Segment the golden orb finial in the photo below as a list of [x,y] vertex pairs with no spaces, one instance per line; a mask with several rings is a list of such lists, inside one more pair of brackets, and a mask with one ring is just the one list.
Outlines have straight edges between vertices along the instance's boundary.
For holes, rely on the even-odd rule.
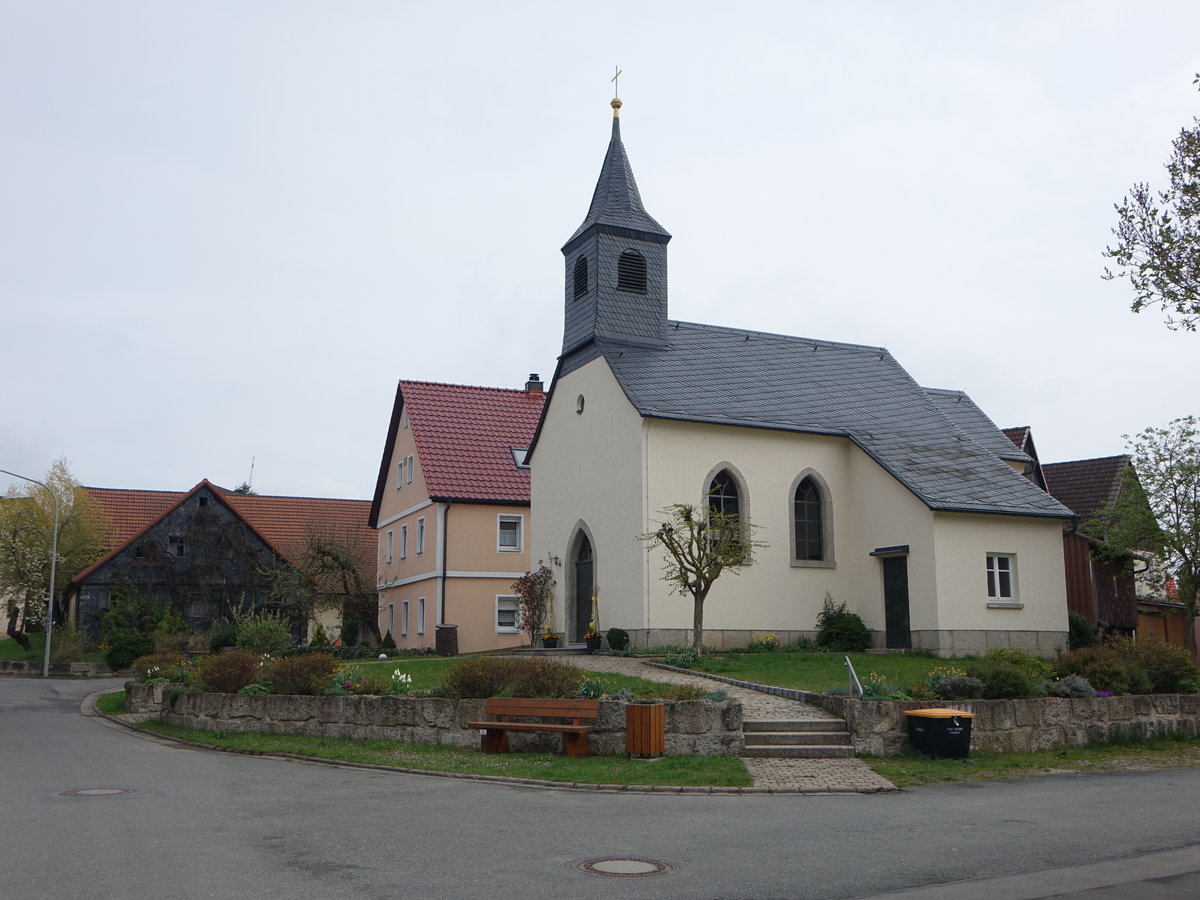
[[611,105],[614,110],[614,117],[619,117],[619,111],[622,106],[622,101],[618,98],[614,97],[612,101],[611,100]]

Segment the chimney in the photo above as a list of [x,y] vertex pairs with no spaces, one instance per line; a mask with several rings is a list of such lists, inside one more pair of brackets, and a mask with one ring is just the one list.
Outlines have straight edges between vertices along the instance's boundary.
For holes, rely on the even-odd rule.
[[526,392],[544,392],[544,385],[539,376],[538,373],[531,373],[528,380],[525,385]]

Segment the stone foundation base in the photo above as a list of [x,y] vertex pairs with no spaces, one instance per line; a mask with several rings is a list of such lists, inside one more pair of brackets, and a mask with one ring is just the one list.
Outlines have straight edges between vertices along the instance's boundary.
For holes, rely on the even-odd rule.
[[[929,652],[943,657],[974,656],[994,647],[1014,647],[1038,657],[1051,658],[1067,647],[1067,632],[1049,631],[952,629],[948,630],[915,630],[911,632],[913,650]],[[802,637],[815,641],[818,632],[813,630],[728,629],[704,629],[704,645],[719,650],[744,647],[751,640],[769,632],[775,634],[783,645],[792,643]],[[692,638],[692,629],[662,629],[630,629],[629,633],[633,649],[667,646],[689,646]],[[885,632],[872,630],[872,647],[879,650],[886,649]]]

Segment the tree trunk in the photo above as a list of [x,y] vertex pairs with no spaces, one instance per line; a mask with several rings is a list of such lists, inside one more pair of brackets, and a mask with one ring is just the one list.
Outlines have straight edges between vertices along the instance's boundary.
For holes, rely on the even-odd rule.
[[21,646],[24,651],[31,652],[31,646],[29,641],[21,629],[17,629],[17,621],[20,611],[15,604],[10,607],[9,616],[6,633]]
[[702,654],[703,650],[703,606],[707,591],[706,593],[694,596],[694,613],[692,647],[698,654]]

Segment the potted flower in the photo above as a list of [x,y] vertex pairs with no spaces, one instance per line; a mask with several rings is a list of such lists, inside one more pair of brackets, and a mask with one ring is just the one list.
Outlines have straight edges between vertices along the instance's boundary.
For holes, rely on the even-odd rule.
[[559,634],[547,629],[542,635],[542,646],[547,649],[556,649],[559,638]]
[[594,622],[589,622],[589,629],[583,636],[586,648],[589,653],[595,652],[596,650],[600,649],[602,641],[602,633],[596,629]]

